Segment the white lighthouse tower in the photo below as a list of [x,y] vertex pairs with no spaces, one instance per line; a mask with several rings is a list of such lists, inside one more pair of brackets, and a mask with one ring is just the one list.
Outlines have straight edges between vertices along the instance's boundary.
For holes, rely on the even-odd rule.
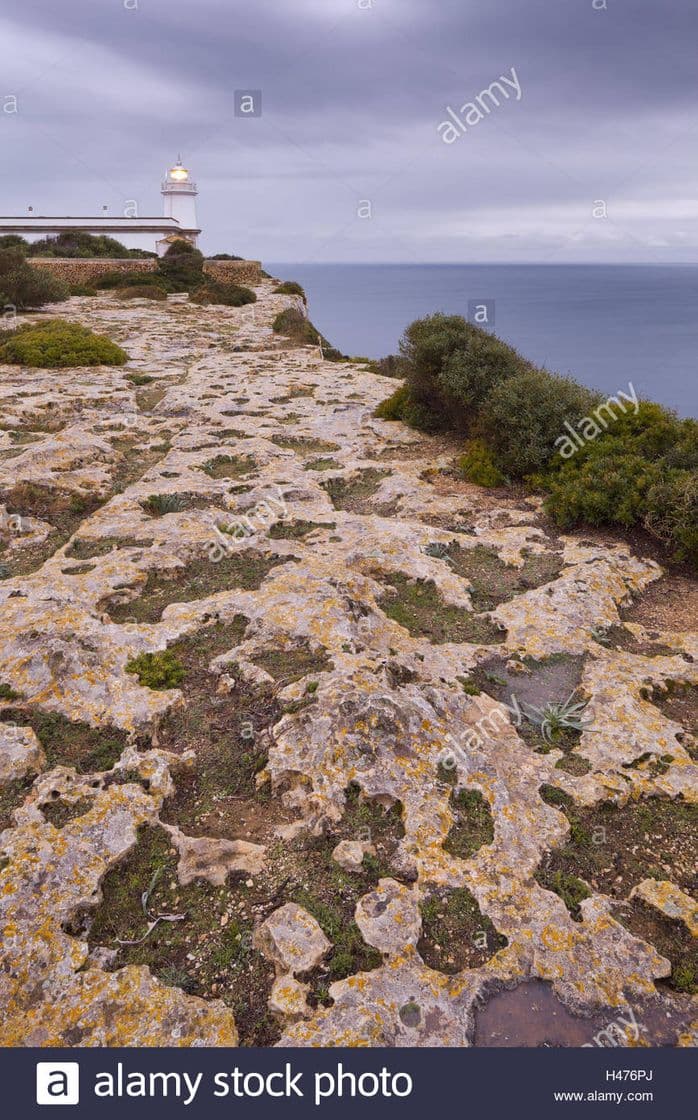
[[[196,245],[200,230],[197,224],[196,205],[197,185],[191,178],[189,170],[182,165],[181,155],[175,166],[169,169],[162,183],[161,192],[163,197],[164,217],[174,219],[180,227],[176,234]],[[163,251],[168,247],[164,245]]]

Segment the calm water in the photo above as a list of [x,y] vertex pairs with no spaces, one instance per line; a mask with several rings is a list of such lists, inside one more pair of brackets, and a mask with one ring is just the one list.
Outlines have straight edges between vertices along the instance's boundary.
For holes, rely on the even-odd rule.
[[492,265],[332,265],[266,263],[265,267],[276,276],[300,281],[307,290],[312,321],[344,353],[377,357],[396,351],[401,332],[414,319],[438,310],[467,315],[469,303],[494,302],[495,332],[532,360],[610,394],[632,382],[636,392],[676,409],[682,415],[698,415],[698,266]]

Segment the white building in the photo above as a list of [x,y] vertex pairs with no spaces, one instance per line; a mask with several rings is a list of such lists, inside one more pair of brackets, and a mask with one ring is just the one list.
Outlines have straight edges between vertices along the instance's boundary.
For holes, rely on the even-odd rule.
[[145,250],[163,255],[173,240],[183,238],[196,245],[201,230],[197,227],[196,205],[197,185],[191,178],[189,170],[183,166],[180,156],[176,165],[169,169],[161,186],[163,201],[163,217],[112,217],[105,215],[92,217],[40,216],[29,212],[25,217],[0,217],[0,235],[19,234],[30,242],[56,236],[70,230],[77,230],[93,235],[105,235],[115,238],[128,248]]

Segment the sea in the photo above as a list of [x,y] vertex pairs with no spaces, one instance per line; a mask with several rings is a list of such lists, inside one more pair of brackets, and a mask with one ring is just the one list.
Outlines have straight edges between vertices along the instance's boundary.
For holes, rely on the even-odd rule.
[[307,291],[311,320],[330,342],[347,355],[378,358],[397,351],[400,337],[410,321],[437,311],[465,316],[486,326],[536,364],[572,377],[610,396],[632,384],[638,396],[656,400],[684,416],[698,416],[698,265],[342,264],[265,263],[265,268],[278,278],[298,280]]

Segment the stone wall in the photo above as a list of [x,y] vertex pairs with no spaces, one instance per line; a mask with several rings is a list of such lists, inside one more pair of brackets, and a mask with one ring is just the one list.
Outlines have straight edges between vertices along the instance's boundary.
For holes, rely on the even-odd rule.
[[216,279],[225,282],[231,282],[243,284],[254,284],[260,282],[262,266],[260,261],[242,260],[238,261],[220,260],[206,260],[204,266],[204,271]]
[[[86,285],[93,283],[108,272],[126,272],[141,273],[154,271],[157,267],[157,261],[152,258],[140,259],[74,258],[36,258],[28,258],[31,265],[46,269],[72,285]],[[207,260],[204,264],[204,271],[211,276],[224,282],[232,282],[246,284],[255,284],[261,280],[261,261],[249,261]]]
[[70,284],[85,285],[92,283],[107,273],[115,271],[141,273],[153,271],[157,264],[156,260],[150,259],[62,258],[44,258],[37,257],[28,259],[28,263],[35,267],[46,269]]

